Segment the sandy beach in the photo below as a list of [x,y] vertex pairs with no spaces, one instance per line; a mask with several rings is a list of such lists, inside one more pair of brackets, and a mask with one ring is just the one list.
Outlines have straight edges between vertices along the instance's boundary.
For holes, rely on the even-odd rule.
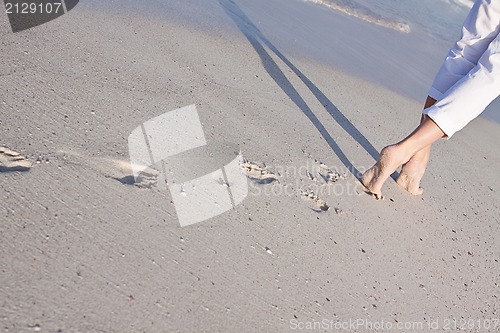
[[[396,81],[402,65],[390,59],[373,69],[373,79],[366,79],[335,66],[336,59],[353,56],[365,72],[369,59],[384,51],[384,44],[368,58],[354,39],[350,44],[342,38],[350,32],[330,33],[339,50],[318,48],[316,58],[306,56],[316,43],[304,44],[315,24],[302,22],[299,14],[319,12],[317,25],[328,21],[321,15],[333,15],[332,26],[360,25],[368,37],[390,38],[389,48],[406,43],[403,34],[337,14],[310,3],[291,1],[280,23],[285,29],[273,36],[269,18],[281,11],[282,1],[167,1],[160,11],[150,7],[138,11],[136,2],[82,2],[68,14],[35,28],[13,34],[4,15],[0,21],[0,235],[0,327],[3,332],[272,332],[302,331],[314,325],[314,331],[399,332],[463,331],[492,332],[500,330],[500,233],[499,124],[480,117],[450,140],[437,142],[423,184],[424,194],[418,198],[406,193],[390,178],[384,189],[385,199],[378,201],[366,194],[355,176],[372,165],[382,147],[400,139],[418,124],[425,91],[447,47],[439,41],[424,59],[412,61],[415,82]],[[195,104],[207,143],[226,142],[237,145],[246,163],[242,166],[248,177],[248,196],[229,211],[202,222],[181,228],[171,192],[159,186],[154,174],[145,181],[133,181],[128,138],[133,130],[153,117]],[[284,38],[286,27],[304,24],[304,35]],[[386,82],[376,83],[376,77],[386,68],[394,68]]]

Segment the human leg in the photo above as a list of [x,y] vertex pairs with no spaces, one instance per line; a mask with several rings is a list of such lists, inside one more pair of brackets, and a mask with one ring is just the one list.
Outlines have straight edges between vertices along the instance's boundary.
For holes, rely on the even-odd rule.
[[[412,193],[420,194],[419,182],[429,158],[430,150],[430,145],[440,137],[445,136],[449,138],[473,119],[477,117],[500,93],[500,23],[500,2],[488,0],[478,0],[474,5],[464,25],[462,38],[450,52],[434,81],[433,85],[429,93],[429,101],[440,100],[430,107],[426,107],[423,113],[427,116],[413,133],[400,143],[386,147],[381,152],[379,161],[363,175],[362,182],[369,190],[377,196],[381,196],[381,187],[385,181],[401,164],[405,164],[403,176],[397,182]],[[413,151],[412,155],[407,155]]]
[[[386,179],[401,165],[406,163],[418,152],[423,149],[422,156],[424,157],[431,144],[441,137],[445,136],[449,138],[475,118],[500,94],[500,34],[490,44],[476,66],[463,78],[447,91],[442,99],[423,111],[427,116],[415,131],[402,141],[382,149],[379,161],[363,175],[362,181],[369,191],[377,196],[381,196],[381,188]],[[414,182],[411,186],[412,191],[417,191]]]
[[[428,145],[413,155],[408,162],[403,165],[398,177],[397,182],[399,185],[410,193],[414,195],[420,195],[424,192],[420,186],[420,182],[425,172],[429,159],[430,159],[431,145]],[[424,106],[424,110],[425,109],[435,104],[436,100],[432,97],[428,96]],[[421,123],[426,119],[426,115],[422,115],[421,119]]]
[[362,180],[363,185],[377,198],[381,198],[381,189],[383,184],[392,173],[400,166],[408,162],[412,156],[423,149],[431,145],[440,138],[442,138],[445,134],[435,122],[427,116],[423,121],[408,137],[396,144],[385,147],[381,152],[379,160],[374,166],[364,173]]
[[[486,51],[492,41],[498,36],[500,29],[500,6],[499,2],[484,0],[477,0],[468,15],[463,26],[461,39],[451,48],[443,64],[439,70],[429,91],[429,95],[424,107],[424,111],[436,103],[436,100],[443,98],[446,91],[467,75],[478,63],[480,59]],[[409,192],[415,195],[421,194],[420,182],[426,169],[430,156],[430,145],[415,154],[408,162],[404,164],[397,180],[398,184]],[[425,115],[421,117],[421,121],[425,120]]]

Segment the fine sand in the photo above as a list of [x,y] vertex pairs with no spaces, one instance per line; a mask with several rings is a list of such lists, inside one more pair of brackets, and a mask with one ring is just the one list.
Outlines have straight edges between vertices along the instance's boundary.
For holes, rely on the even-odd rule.
[[[418,198],[406,193],[390,178],[384,189],[385,200],[377,201],[365,193],[355,176],[373,164],[382,146],[400,139],[418,124],[421,104],[385,87],[350,76],[327,64],[286,52],[259,28],[259,18],[246,16],[246,7],[223,0],[211,2],[204,21],[193,25],[169,15],[152,15],[95,7],[84,1],[60,19],[24,32],[11,34],[6,18],[0,20],[0,230],[0,327],[3,332],[284,332],[320,322],[336,326],[357,320],[356,332],[381,332],[378,323],[421,325],[425,333],[431,324],[454,331],[467,320],[474,320],[474,331],[492,331],[500,316],[500,234],[499,125],[480,118],[450,140],[438,142],[422,184],[425,193]],[[195,103],[208,142],[229,142],[240,146],[249,187],[248,197],[232,210],[198,224],[180,227],[170,192],[160,187],[156,170],[147,170],[136,183],[132,175],[127,139],[132,131],[150,118]],[[196,0],[185,5],[172,1],[186,15],[199,12]],[[299,23],[300,6],[311,5],[290,1],[297,14],[289,18]],[[219,19],[208,29],[212,17]]]

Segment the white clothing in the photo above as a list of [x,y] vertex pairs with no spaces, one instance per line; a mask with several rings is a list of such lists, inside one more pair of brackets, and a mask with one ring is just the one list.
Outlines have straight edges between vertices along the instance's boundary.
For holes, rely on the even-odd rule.
[[494,99],[500,95],[500,0],[477,0],[472,8],[465,21],[462,32],[462,37],[449,52],[443,64],[439,70],[429,91],[429,96],[437,100],[436,104],[422,111],[438,125],[449,138],[464,127],[481,113]]

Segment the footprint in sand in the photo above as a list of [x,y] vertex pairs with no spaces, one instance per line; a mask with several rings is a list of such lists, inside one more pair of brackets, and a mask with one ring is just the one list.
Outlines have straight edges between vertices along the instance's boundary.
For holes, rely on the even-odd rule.
[[326,165],[325,164],[320,162],[318,169],[318,174],[322,177],[325,182],[325,183],[329,184],[336,183],[337,181],[345,179],[345,176],[342,175],[337,172],[330,170],[330,168]]
[[137,179],[134,178],[132,168],[130,161],[103,157],[91,157],[79,152],[66,150],[60,150],[57,155],[69,162],[97,171],[107,177],[117,180],[123,184],[132,185],[142,188],[148,188],[159,187],[160,179],[160,172],[151,168],[147,168],[141,172]]
[[309,166],[308,162],[308,168],[306,171],[306,175],[308,180],[316,183],[320,183],[326,185],[330,185],[342,180],[346,179],[345,175],[341,175],[339,172],[333,171],[325,164],[315,159],[313,164]]
[[[339,172],[333,171],[325,164],[315,159],[312,165],[308,164],[308,170],[306,170],[307,182],[316,183],[313,185],[326,186],[331,185],[341,180],[346,179],[345,175],[341,175]],[[249,179],[259,184],[269,184],[275,182],[281,184],[279,176],[270,171],[264,164],[260,165],[249,161],[245,161],[240,165]],[[313,190],[310,189],[300,192],[300,197],[307,203],[309,208],[316,212],[324,212],[329,211],[330,207],[325,200],[321,199]],[[335,211],[338,216],[343,214],[342,210],[337,209]]]
[[301,193],[301,195],[302,199],[306,201],[308,204],[310,209],[311,209],[317,212],[324,212],[328,211],[330,207],[329,208],[328,204],[312,191],[305,191]]
[[0,147],[0,172],[27,171],[31,169],[32,164],[24,157],[18,153],[9,149],[5,147]]
[[[136,186],[140,188],[157,188],[163,191],[164,187],[160,188],[160,183],[161,175],[159,171],[150,167],[145,169],[134,179],[131,163],[127,161],[115,160],[110,160],[114,165],[117,168],[123,173],[128,175],[122,177],[120,176],[109,176],[112,178],[119,181],[124,184]],[[164,178],[162,182],[165,182]]]
[[241,166],[245,173],[248,178],[254,181],[259,184],[269,184],[275,181],[279,181],[278,177],[274,174],[269,171],[264,167],[262,167],[254,163],[248,161],[244,161]]

